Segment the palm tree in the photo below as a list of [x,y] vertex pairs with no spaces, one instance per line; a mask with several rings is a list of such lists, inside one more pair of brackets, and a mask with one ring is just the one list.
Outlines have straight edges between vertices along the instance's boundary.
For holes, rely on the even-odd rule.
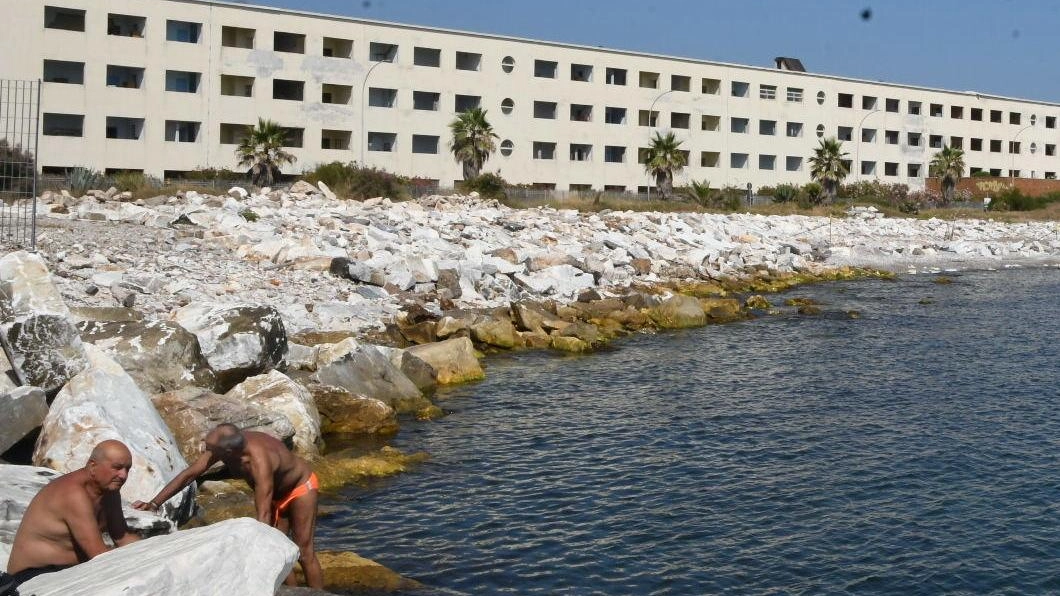
[[495,139],[499,137],[493,131],[492,126],[486,118],[486,110],[476,107],[461,113],[450,125],[452,136],[450,147],[455,159],[462,164],[464,181],[478,177],[484,164],[495,149]]
[[814,150],[814,154],[809,160],[811,167],[811,175],[813,179],[821,184],[829,201],[834,200],[840,183],[849,173],[849,167],[845,160],[849,155],[842,151],[842,143],[833,137],[821,140],[819,146]]
[[241,141],[235,150],[241,167],[249,167],[248,173],[253,184],[263,187],[272,185],[280,175],[280,166],[293,163],[297,160],[293,154],[282,150],[287,138],[287,132],[277,123],[260,117],[257,126],[248,128],[247,134]]
[[687,163],[685,155],[680,149],[681,141],[677,140],[673,132],[662,133],[656,132],[647,151],[646,156],[645,168],[647,172],[655,176],[657,186],[664,200],[669,199],[672,194],[674,174],[681,171]]
[[939,178],[944,202],[948,203],[952,200],[955,187],[961,178],[965,165],[963,159],[963,150],[945,145],[942,150],[936,153],[930,164],[930,170]]

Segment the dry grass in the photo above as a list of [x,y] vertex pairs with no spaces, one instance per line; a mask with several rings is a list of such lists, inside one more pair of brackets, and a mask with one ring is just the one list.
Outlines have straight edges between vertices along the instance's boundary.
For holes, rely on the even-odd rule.
[[[538,200],[502,200],[501,202],[515,209],[545,206],[557,209],[571,209],[586,213],[592,213],[606,210],[619,211],[677,213],[726,213],[730,211],[704,207],[688,201],[672,201],[604,198],[596,199],[589,196],[578,196],[561,200],[556,199]],[[926,209],[915,215],[904,213],[893,207],[867,203],[854,203],[863,206],[873,206],[887,217],[896,218],[925,219],[935,218],[947,220],[958,219],[990,219],[1003,222],[1060,221],[1060,202],[1039,210],[1019,212],[984,211],[980,209]],[[735,213],[750,213],[764,215],[801,215],[823,217],[844,217],[850,205],[846,204],[817,206],[810,208],[803,208],[793,202],[753,206],[749,209],[739,209]]]

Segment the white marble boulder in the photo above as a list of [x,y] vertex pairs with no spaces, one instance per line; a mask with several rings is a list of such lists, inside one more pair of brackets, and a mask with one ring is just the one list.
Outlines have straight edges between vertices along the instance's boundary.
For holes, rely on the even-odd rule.
[[82,340],[100,348],[117,361],[145,393],[152,394],[170,391],[189,385],[212,388],[215,380],[213,371],[203,354],[196,336],[172,321],[85,321],[77,325]]
[[12,364],[24,383],[39,387],[50,395],[59,390],[65,382],[86,367],[84,350],[68,308],[51,279],[45,262],[39,255],[19,250],[0,258],[0,330],[11,352]]
[[269,373],[248,378],[225,394],[226,399],[257,405],[267,411],[283,415],[288,419],[294,428],[293,444],[295,453],[309,457],[316,456],[322,443],[320,431],[320,416],[313,398],[308,390],[279,371],[270,371]]
[[[71,379],[56,396],[45,419],[33,455],[34,464],[51,468],[66,473],[82,467],[96,444],[109,439],[122,441],[132,452],[133,464],[122,495],[129,500],[149,500],[171,479],[185,467],[186,463],[172,434],[146,395],[113,359],[94,346],[86,344],[85,349],[89,364],[86,369]],[[193,485],[169,501],[164,508],[165,515],[179,522],[187,520],[192,512],[194,492]]]
[[429,404],[415,384],[378,349],[374,346],[348,339],[319,351],[315,379],[318,383],[342,388],[355,395],[361,395],[381,400],[399,413],[413,412]]
[[24,386],[11,389],[0,394],[0,417],[3,421],[0,425],[0,453],[4,452],[42,424],[48,412],[48,407],[45,394],[41,389],[29,386]]
[[87,562],[65,570],[36,577],[20,586],[21,593],[39,596],[146,596],[169,595],[192,596],[261,596],[274,594],[297,560],[298,548],[278,530],[248,518],[237,518],[208,526],[143,540],[105,553]]
[[202,439],[209,430],[222,423],[231,423],[243,429],[263,432],[287,443],[293,440],[296,428],[284,414],[261,404],[236,397],[216,394],[206,389],[198,387],[185,387],[178,390],[152,395],[151,400],[164,421],[172,432],[183,455],[189,462],[198,457]]
[[22,518],[31,500],[44,485],[62,474],[50,469],[28,466],[0,465],[0,476],[3,480],[0,484],[0,570],[6,569],[10,549]]
[[202,351],[214,372],[218,391],[226,391],[248,377],[265,373],[281,363],[287,351],[287,334],[280,314],[273,307],[260,305],[237,305],[221,306],[206,304],[191,304],[178,310],[174,316],[176,322],[197,337]]

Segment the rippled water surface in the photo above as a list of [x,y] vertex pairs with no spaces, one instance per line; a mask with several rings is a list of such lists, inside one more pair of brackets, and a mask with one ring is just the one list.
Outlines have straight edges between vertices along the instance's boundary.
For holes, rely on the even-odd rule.
[[[340,511],[321,522],[318,548],[350,548],[444,593],[461,594],[899,594],[1060,593],[1060,487],[1058,386],[1060,270],[1024,270],[959,274],[950,285],[935,284],[932,276],[814,286],[790,294],[815,297],[826,305],[823,316],[799,317],[791,313],[738,324],[627,338],[608,351],[584,357],[525,352],[489,360],[488,380],[443,393],[449,416],[435,423],[406,423],[394,444],[403,450],[430,452],[433,458],[410,473],[365,487],[348,488],[336,504]],[[855,308],[860,320],[841,314]]]

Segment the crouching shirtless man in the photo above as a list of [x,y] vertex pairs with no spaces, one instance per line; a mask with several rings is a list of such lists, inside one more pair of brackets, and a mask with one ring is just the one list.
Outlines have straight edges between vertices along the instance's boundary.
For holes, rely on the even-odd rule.
[[132,457],[128,448],[120,441],[108,440],[96,445],[83,468],[64,475],[47,484],[31,501],[26,510],[15,536],[7,567],[8,575],[0,574],[0,593],[7,593],[22,583],[41,574],[60,570],[88,560],[111,549],[104,542],[102,533],[107,532],[117,548],[140,539],[128,529],[121,509],[120,490],[126,481],[132,464]]
[[[253,489],[257,518],[261,522],[274,526],[289,536],[300,550],[299,560],[309,587],[323,588],[322,574],[314,549],[313,539],[315,530],[318,480],[306,461],[293,454],[282,442],[267,434],[251,431],[242,431],[233,424],[222,424],[209,431],[204,440],[205,451],[197,460],[172,480],[152,499],[146,503],[138,501],[132,504],[136,509],[155,510],[205,472],[218,461],[223,462],[232,475],[244,478]],[[288,585],[294,585],[295,579],[293,573],[285,580]]]

